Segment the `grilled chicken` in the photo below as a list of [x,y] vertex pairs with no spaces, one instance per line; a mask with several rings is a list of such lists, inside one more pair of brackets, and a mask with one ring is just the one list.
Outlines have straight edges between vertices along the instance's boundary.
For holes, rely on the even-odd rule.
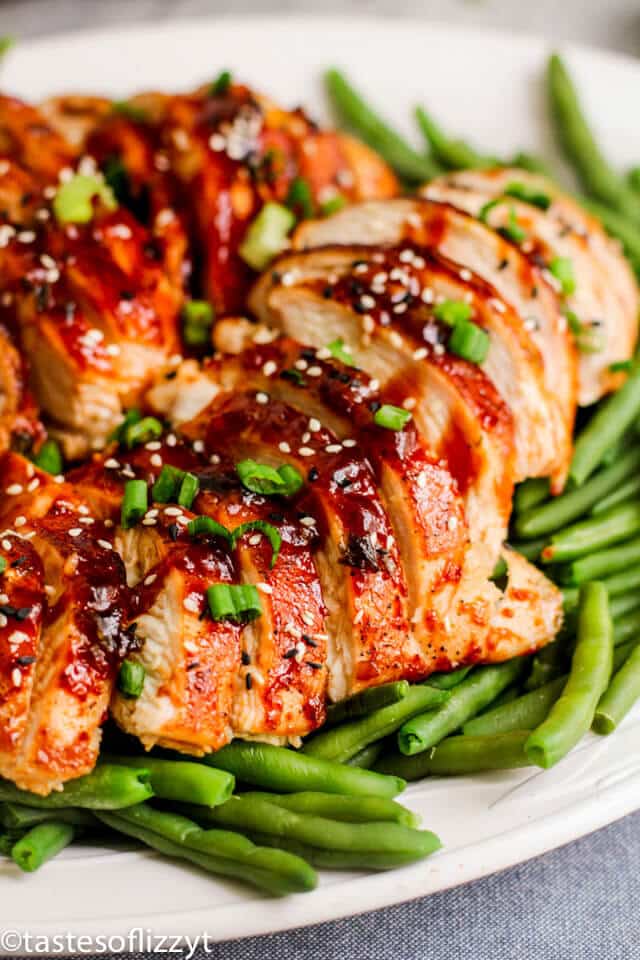
[[28,385],[26,365],[13,340],[8,331],[0,325],[0,454],[9,448],[24,453],[34,450],[43,437],[43,428],[39,421],[37,407]]
[[[611,372],[610,365],[632,357],[638,330],[638,292],[630,267],[614,242],[607,237],[599,223],[568,196],[560,192],[545,178],[518,170],[497,169],[452,173],[434,181],[424,188],[423,195],[436,201],[448,203],[475,216],[496,199],[503,199],[487,211],[486,221],[497,229],[508,227],[510,218],[514,218],[520,249],[535,263],[548,272],[561,257],[570,261],[572,276],[561,290],[567,308],[572,313],[580,347],[578,400],[581,405],[591,405],[605,393],[620,386],[622,376]],[[515,183],[517,192],[522,185],[535,202],[526,202],[505,194]],[[551,272],[544,275],[553,284],[559,283]]]
[[571,437],[576,405],[576,360],[575,351],[557,294],[539,267],[527,259],[514,245],[480,222],[448,205],[418,199],[398,199],[380,203],[365,203],[352,206],[324,220],[310,221],[301,225],[294,238],[294,247],[301,250],[333,244],[379,244],[397,246],[418,252],[432,248],[452,261],[472,280],[474,274],[496,289],[496,301],[506,308],[513,307],[523,331],[529,334],[531,353],[538,352],[542,359],[546,391],[541,400],[540,414],[546,427],[529,433],[530,442],[537,445],[537,451],[527,458],[527,463],[537,463],[537,469],[529,475],[552,476],[554,491],[561,490],[566,476],[571,448]]
[[105,718],[118,666],[131,641],[124,628],[129,616],[129,601],[122,562],[107,538],[106,530],[92,517],[89,508],[68,484],[59,484],[18,455],[9,453],[0,462],[3,491],[0,548],[6,567],[0,583],[3,595],[0,613],[0,774],[33,792],[44,794],[93,769],[98,755],[101,725]]
[[265,201],[285,202],[295,178],[303,178],[310,189],[309,203],[321,205],[339,195],[351,200],[389,197],[397,193],[398,185],[390,170],[369,148],[342,134],[320,130],[299,110],[288,113],[246,87],[235,84],[218,93],[210,89],[171,98],[165,106],[162,128],[163,145],[170,165],[187,195],[197,253],[202,265],[201,285],[218,313],[242,311],[253,273],[237,253],[248,227]]

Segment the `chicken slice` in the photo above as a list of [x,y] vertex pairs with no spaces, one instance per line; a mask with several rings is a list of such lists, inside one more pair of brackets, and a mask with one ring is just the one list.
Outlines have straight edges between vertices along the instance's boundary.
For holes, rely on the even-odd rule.
[[[508,528],[514,479],[514,434],[511,413],[497,391],[478,366],[445,352],[449,329],[434,318],[433,309],[420,298],[421,285],[419,268],[413,278],[395,253],[359,248],[332,248],[281,258],[257,284],[251,298],[251,307],[261,320],[319,348],[340,339],[360,366],[383,385],[386,402],[412,410],[417,427],[436,456],[444,458],[463,495],[474,566],[482,579],[491,575]],[[381,292],[374,279],[385,274],[389,278],[402,277],[405,282],[393,281]],[[405,310],[397,312],[399,302]]]
[[[0,474],[6,484],[0,522],[5,530],[0,537],[0,547],[9,565],[4,577],[18,599],[32,589],[34,604],[17,607],[10,603],[3,615],[7,621],[2,629],[3,663],[11,656],[11,684],[25,693],[10,748],[0,752],[0,772],[23,788],[43,795],[60,788],[65,782],[88,772],[94,767],[98,755],[101,731],[118,668],[132,641],[124,628],[129,615],[129,600],[122,563],[90,511],[67,484],[59,484],[15,454],[6,454],[0,463]],[[14,573],[25,562],[25,580]]]
[[239,392],[216,401],[193,421],[182,426],[182,433],[205,444],[206,454],[218,456],[224,469],[231,471],[235,463],[247,458],[276,467],[287,464],[298,470],[308,480],[297,502],[303,526],[317,527],[320,541],[315,557],[327,611],[329,696],[335,700],[364,687],[402,676],[420,675],[424,671],[422,654],[410,634],[407,613],[407,588],[397,547],[389,519],[380,500],[371,467],[356,447],[346,447],[323,425],[311,437],[307,415],[282,403],[261,403],[252,392]]
[[294,236],[294,246],[301,250],[333,244],[380,244],[406,247],[414,250],[433,249],[494,287],[500,300],[513,307],[532,343],[542,357],[547,393],[543,417],[549,425],[546,462],[540,462],[538,475],[552,474],[554,491],[562,489],[571,453],[572,430],[575,413],[577,375],[575,349],[555,290],[545,277],[543,271],[523,255],[517,247],[474,218],[447,205],[425,200],[407,198],[354,205],[324,220],[310,221],[301,225]]
[[[505,198],[487,212],[487,223],[496,228],[504,228],[512,215],[522,232],[519,248],[539,266],[548,271],[557,258],[569,259],[576,288],[567,290],[563,298],[567,309],[571,310],[590,338],[583,337],[584,349],[579,352],[579,404],[589,405],[620,385],[623,375],[610,372],[611,363],[628,359],[632,356],[638,333],[638,289],[629,265],[615,242],[608,238],[599,222],[544,177],[512,169],[455,172],[437,179],[423,189],[423,195],[436,201],[448,203],[477,217],[488,203]],[[547,210],[505,194],[514,184],[545,198],[550,204]],[[557,284],[554,275],[546,273],[547,279]]]
[[26,365],[8,331],[0,325],[0,454],[9,448],[22,453],[27,453],[33,450],[43,438],[44,431],[39,421],[37,409],[27,383]]
[[65,139],[48,124],[44,116],[38,109],[15,98],[7,96],[0,96],[0,157],[11,159],[27,170],[43,184],[57,182],[60,171],[73,166],[76,158],[75,150]]
[[369,149],[342,134],[318,130],[301,111],[286,112],[244,86],[234,84],[219,94],[210,88],[188,95],[174,97],[166,104],[162,124],[163,146],[189,205],[197,253],[202,265],[201,285],[219,313],[243,311],[246,293],[254,275],[237,251],[251,222],[266,201],[285,202],[292,182],[301,176],[310,187],[312,204],[321,204],[339,194],[348,200],[393,196],[398,191],[397,181],[388,167]]

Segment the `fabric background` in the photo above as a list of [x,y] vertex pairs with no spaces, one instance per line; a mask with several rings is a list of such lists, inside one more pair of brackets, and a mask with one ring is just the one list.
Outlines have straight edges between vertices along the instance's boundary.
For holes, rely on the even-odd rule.
[[[640,812],[568,846],[492,877],[406,904],[345,920],[273,935],[218,944],[209,955],[213,960],[640,960]],[[539,0],[532,4],[509,0],[321,0],[116,0],[24,0],[0,3],[0,32],[26,37],[87,27],[205,15],[235,16],[256,13],[333,13],[425,16],[434,20],[508,28],[551,35],[556,39],[589,43],[635,54],[640,53],[640,6],[636,0]],[[637,110],[637,97],[630,97],[630,104]]]

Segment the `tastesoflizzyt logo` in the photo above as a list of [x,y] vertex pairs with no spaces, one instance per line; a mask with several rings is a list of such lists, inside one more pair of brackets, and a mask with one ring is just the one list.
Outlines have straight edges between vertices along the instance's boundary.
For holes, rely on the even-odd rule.
[[21,955],[57,956],[132,953],[143,953],[175,955],[184,960],[192,960],[197,950],[209,954],[216,943],[206,931],[192,937],[179,935],[167,935],[154,933],[151,929],[138,927],[121,934],[103,935],[88,935],[76,934],[71,931],[50,935],[37,934],[26,930],[10,929],[0,930],[0,956]]

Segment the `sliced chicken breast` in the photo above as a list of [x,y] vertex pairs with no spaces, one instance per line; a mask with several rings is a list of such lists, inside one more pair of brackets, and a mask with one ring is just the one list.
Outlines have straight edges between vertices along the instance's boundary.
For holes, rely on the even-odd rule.
[[36,405],[28,386],[26,366],[9,332],[0,325],[0,453],[9,448],[24,453],[34,450],[44,436],[44,431],[39,421]]
[[542,358],[547,392],[545,418],[551,430],[550,442],[546,444],[547,458],[539,467],[539,475],[552,474],[554,491],[562,488],[568,467],[576,402],[576,354],[557,294],[540,269],[523,255],[517,247],[477,220],[445,204],[407,198],[354,205],[324,220],[310,221],[301,225],[294,238],[294,246],[299,249],[308,249],[329,244],[379,244],[405,247],[409,250],[433,249],[493,286],[500,300],[513,307]]
[[[498,229],[508,226],[510,216],[521,231],[520,249],[544,271],[553,270],[558,258],[568,259],[572,276],[565,291],[560,288],[564,303],[584,332],[578,339],[579,359],[579,385],[578,402],[582,405],[592,404],[605,393],[617,388],[621,382],[621,374],[611,373],[611,363],[628,359],[632,356],[638,333],[638,289],[630,267],[616,243],[607,236],[599,222],[545,178],[515,169],[498,169],[481,171],[462,171],[438,178],[424,188],[423,195],[436,201],[448,203],[477,217],[488,203],[503,199],[486,212],[486,222]],[[517,192],[522,184],[532,195],[544,198],[547,210],[504,193],[515,186]],[[547,279],[553,284],[559,283],[553,273],[546,272]]]

